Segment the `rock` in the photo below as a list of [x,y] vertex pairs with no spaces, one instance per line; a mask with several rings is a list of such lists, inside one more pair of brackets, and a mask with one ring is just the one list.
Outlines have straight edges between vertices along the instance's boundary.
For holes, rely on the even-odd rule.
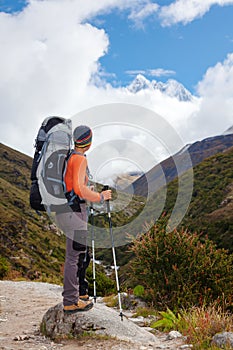
[[135,310],[137,308],[142,307],[142,308],[147,306],[145,302],[141,299],[140,298],[133,295],[130,295],[126,293],[123,295],[122,296],[122,305],[124,305],[126,309],[131,310]]
[[182,334],[180,332],[176,331],[170,331],[167,336],[166,340],[170,340],[178,338],[181,338],[182,336]]
[[154,345],[161,344],[157,337],[142,328],[141,328],[126,318],[121,319],[118,312],[102,304],[96,303],[92,309],[86,312],[80,312],[73,314],[64,314],[62,302],[48,310],[43,317],[41,325],[41,330],[43,334],[53,339],[71,336],[81,335],[85,332],[93,334],[105,335],[119,339],[135,343],[141,343],[146,345],[152,342]]
[[21,335],[14,337],[14,339],[12,340],[17,341],[21,341],[28,340],[32,337],[31,336],[25,335]]
[[148,326],[144,326],[143,329],[149,332],[153,332],[156,330],[153,328]]
[[221,333],[215,334],[213,338],[212,339],[212,345],[215,345],[221,348],[222,346],[229,345],[233,348],[233,332],[223,332]]
[[139,316],[135,318],[131,317],[133,318],[129,318],[129,320],[141,327],[144,327],[145,323],[144,321],[144,317],[143,316]]
[[[146,327],[149,327],[152,321],[153,320],[157,318],[154,316],[142,317],[144,316],[139,316],[137,317],[128,317],[130,321],[131,321],[141,327],[145,327],[146,330]],[[124,314],[125,316],[125,311]]]

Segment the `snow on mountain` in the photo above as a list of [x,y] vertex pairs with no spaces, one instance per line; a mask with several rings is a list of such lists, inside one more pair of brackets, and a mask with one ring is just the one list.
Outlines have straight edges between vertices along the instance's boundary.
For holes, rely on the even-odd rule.
[[125,88],[132,93],[136,93],[142,90],[146,90],[148,89],[154,91],[158,90],[162,93],[170,97],[174,97],[178,99],[180,101],[191,101],[193,97],[191,93],[181,84],[175,80],[171,79],[170,79],[165,83],[154,80],[151,81],[147,79],[142,75],[138,74],[134,80]]
[[140,74],[138,74],[134,80],[127,86],[127,90],[128,90],[133,93],[136,93],[142,90],[149,89],[153,88],[151,82],[142,75]]

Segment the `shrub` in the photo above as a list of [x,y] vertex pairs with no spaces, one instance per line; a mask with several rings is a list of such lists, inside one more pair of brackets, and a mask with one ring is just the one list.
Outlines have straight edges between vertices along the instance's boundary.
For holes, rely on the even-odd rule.
[[183,307],[184,308],[201,305],[208,305],[214,301],[223,302],[228,305],[232,302],[233,278],[232,272],[233,264],[233,255],[228,253],[223,249],[217,249],[214,243],[206,238],[204,242],[200,242],[200,237],[197,233],[192,234],[187,231],[182,229],[178,231],[166,232],[164,225],[160,223],[156,226],[154,226],[145,234],[135,239],[131,248],[135,254],[135,258],[131,266],[133,275],[137,277],[137,284],[141,284],[145,289],[145,298],[159,309],[168,308],[172,310]]
[[2,257],[0,257],[0,277],[1,279],[6,276],[10,269],[10,264],[8,262],[6,258]]
[[[95,268],[96,270],[96,292],[97,296],[106,296],[116,292],[116,290],[115,281],[106,275],[103,267],[96,264]],[[89,286],[88,290],[90,295],[94,295],[94,290],[93,271],[93,267],[92,263],[88,266],[87,273],[86,272],[88,283],[89,281]]]
[[133,290],[133,294],[138,297],[142,297],[144,293],[144,287],[141,285],[137,285]]

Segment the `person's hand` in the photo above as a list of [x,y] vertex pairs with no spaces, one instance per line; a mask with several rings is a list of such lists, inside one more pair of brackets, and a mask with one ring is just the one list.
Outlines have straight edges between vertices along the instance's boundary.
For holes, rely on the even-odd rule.
[[112,196],[112,191],[110,190],[104,190],[106,191],[102,191],[101,194],[106,202],[106,200],[111,200]]

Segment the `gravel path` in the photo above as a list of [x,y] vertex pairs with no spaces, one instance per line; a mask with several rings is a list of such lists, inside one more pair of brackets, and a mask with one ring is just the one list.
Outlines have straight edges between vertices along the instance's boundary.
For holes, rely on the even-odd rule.
[[91,349],[100,350],[132,350],[173,349],[180,349],[182,344],[181,340],[166,341],[166,335],[162,334],[158,336],[155,343],[148,344],[127,342],[116,339],[106,339],[87,337],[77,340],[63,340],[58,343],[55,343],[41,335],[39,331],[40,324],[43,317],[47,310],[52,306],[54,306],[62,301],[62,287],[53,284],[33,282],[22,282],[0,281],[0,350],[56,350],[60,349],[65,350],[86,350]]

